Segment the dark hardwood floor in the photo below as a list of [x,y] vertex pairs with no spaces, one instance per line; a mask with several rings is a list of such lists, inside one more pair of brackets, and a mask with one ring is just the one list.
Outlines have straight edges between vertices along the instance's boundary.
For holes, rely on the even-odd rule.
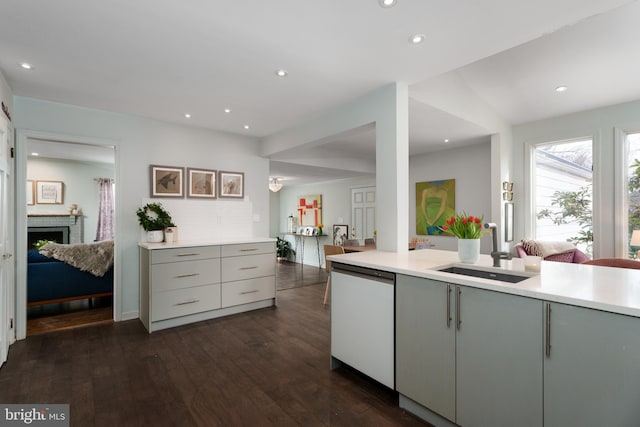
[[329,370],[329,307],[322,304],[325,282],[318,283],[277,291],[278,306],[198,323],[148,334],[138,320],[98,325],[31,336],[11,346],[8,361],[0,370],[0,403],[70,403],[72,426],[384,426],[428,425],[397,406],[397,394],[347,368]]

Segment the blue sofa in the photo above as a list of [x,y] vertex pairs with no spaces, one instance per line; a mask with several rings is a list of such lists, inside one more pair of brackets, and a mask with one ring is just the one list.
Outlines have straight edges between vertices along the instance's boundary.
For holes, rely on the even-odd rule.
[[27,303],[28,307],[46,304],[105,296],[113,295],[113,266],[101,277],[97,277],[88,272],[82,271],[64,262],[44,256],[34,249],[28,251],[27,278]]

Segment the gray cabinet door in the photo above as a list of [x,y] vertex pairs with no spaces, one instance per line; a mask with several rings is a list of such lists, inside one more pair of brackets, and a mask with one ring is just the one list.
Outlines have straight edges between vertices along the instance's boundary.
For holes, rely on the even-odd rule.
[[396,280],[396,390],[416,402],[453,421],[455,420],[455,333],[453,322],[447,327],[447,284],[426,279],[397,275]]
[[456,354],[457,424],[465,427],[480,426],[542,426],[543,390],[543,356],[541,351],[543,342],[543,301],[468,287],[456,286],[455,291],[458,297],[460,326],[456,335]]
[[568,426],[572,425],[584,427],[593,426],[640,426],[640,319],[596,310],[551,303],[550,322],[550,355],[544,359],[544,427]]

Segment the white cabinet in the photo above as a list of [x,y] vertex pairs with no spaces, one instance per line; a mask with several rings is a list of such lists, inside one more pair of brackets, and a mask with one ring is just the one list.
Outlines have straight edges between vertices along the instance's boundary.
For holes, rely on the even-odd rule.
[[275,243],[270,241],[234,244],[209,245],[184,247],[168,246],[140,246],[140,319],[149,332],[253,309],[266,307],[275,304]]
[[548,345],[544,365],[544,427],[556,427],[574,425],[583,427],[592,426],[640,426],[640,408],[638,404],[640,393],[640,318],[633,317],[556,303],[545,303],[548,320],[546,340]]
[[398,274],[396,282],[396,389],[404,396],[447,419],[465,427],[507,425],[542,426],[542,302],[537,300]]

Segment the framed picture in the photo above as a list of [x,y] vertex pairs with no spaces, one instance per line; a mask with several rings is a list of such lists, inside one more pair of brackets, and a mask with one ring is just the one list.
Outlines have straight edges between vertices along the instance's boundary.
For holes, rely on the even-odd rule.
[[298,204],[297,208],[298,212],[298,224],[305,226],[312,226],[316,227],[320,224],[322,224],[322,196],[318,194],[314,195],[302,196],[298,198]]
[[513,235],[514,235],[514,203],[505,203],[505,242],[512,242],[514,239]]
[[26,189],[26,197],[27,205],[33,205],[35,204],[34,193],[34,185],[35,185],[33,180],[27,180]]
[[244,173],[238,172],[219,171],[219,198],[235,198],[239,199],[244,198]]
[[334,224],[332,227],[333,245],[342,246],[344,242],[344,240],[348,239],[348,225],[344,224]]
[[217,171],[213,170],[191,168],[187,168],[188,185],[187,186],[187,197],[191,198],[212,199],[216,199],[216,179]]
[[445,224],[446,220],[455,214],[455,179],[442,180],[426,182],[416,182],[416,235],[439,235],[444,232],[439,228]]
[[36,181],[36,204],[63,204],[63,181]]
[[184,191],[183,176],[184,168],[180,167],[150,165],[151,185],[151,197],[159,197],[184,198]]

